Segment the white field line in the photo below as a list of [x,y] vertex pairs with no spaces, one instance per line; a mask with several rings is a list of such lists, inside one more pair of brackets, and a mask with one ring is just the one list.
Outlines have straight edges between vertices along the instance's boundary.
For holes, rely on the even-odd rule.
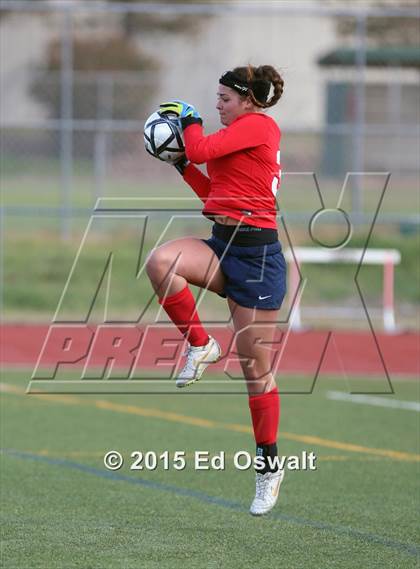
[[388,398],[369,395],[357,394],[353,394],[337,391],[327,391],[326,395],[327,399],[374,406],[392,408],[414,411],[420,412],[420,403],[411,401],[405,401]]

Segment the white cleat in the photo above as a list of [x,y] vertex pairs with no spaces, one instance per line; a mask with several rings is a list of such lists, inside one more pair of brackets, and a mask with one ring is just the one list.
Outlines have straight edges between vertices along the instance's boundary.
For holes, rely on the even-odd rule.
[[180,388],[184,387],[198,381],[201,377],[204,371],[209,364],[217,362],[221,357],[221,349],[217,341],[209,335],[209,342],[204,346],[195,347],[191,345],[186,353],[187,359],[183,368],[176,380],[176,386]]
[[251,515],[258,516],[268,513],[274,506],[278,498],[280,485],[284,477],[284,470],[280,469],[275,472],[268,472],[264,474],[258,473],[256,475],[256,494],[250,508]]

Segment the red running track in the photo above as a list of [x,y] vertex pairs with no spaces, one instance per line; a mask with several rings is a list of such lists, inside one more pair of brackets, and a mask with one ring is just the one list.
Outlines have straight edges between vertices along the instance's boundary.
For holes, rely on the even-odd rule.
[[[98,327],[84,325],[74,326],[55,326],[49,331],[49,325],[7,325],[0,326],[1,340],[0,362],[4,368],[19,366],[33,368],[41,354],[40,369],[53,368],[59,362],[67,369],[79,369],[86,364],[88,368],[106,368],[110,358],[114,358],[115,368],[132,366],[139,369],[168,369],[179,359],[183,345],[181,336],[173,326],[151,326],[147,330],[143,327],[110,325]],[[279,329],[275,344],[271,346],[276,374],[316,374],[318,367],[321,374],[385,376],[385,368],[390,378],[401,375],[419,377],[420,334],[416,332],[407,332],[395,334],[378,334],[374,336],[369,332],[326,331],[282,332]],[[211,368],[218,371],[239,370],[238,356],[235,351],[234,335],[232,330],[224,325],[207,329],[220,341],[225,357]]]

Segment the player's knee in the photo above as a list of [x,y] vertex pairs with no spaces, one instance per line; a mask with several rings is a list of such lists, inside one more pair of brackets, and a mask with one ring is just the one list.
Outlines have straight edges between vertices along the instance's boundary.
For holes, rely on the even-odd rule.
[[249,392],[256,394],[261,394],[266,393],[271,390],[273,383],[272,377],[269,373],[262,376],[258,376],[258,374],[244,374],[247,383]]
[[250,358],[241,361],[242,370],[247,381],[258,382],[261,386],[263,388],[265,384],[271,382],[271,371],[270,364],[264,360],[262,361],[257,358]]
[[173,262],[167,252],[162,248],[156,248],[151,251],[148,256],[145,263],[146,267],[146,271],[149,277],[152,278],[163,273],[168,273]]

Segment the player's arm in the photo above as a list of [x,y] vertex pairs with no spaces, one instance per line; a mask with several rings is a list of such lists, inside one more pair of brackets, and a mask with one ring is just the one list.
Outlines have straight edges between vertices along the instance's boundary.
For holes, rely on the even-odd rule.
[[266,141],[266,125],[262,123],[263,117],[256,114],[251,114],[221,130],[208,136],[204,136],[201,117],[193,105],[180,100],[175,100],[160,104],[160,112],[176,115],[182,127],[187,159],[194,163],[200,164],[212,159],[227,155],[237,151],[258,146]]
[[210,179],[195,166],[184,157],[176,163],[174,165],[177,170],[182,176],[185,182],[190,186],[200,199],[204,202],[208,196],[210,191]]
[[184,170],[183,177],[185,181],[193,190],[204,203],[210,192],[210,179],[204,174],[195,166],[191,163],[189,163]]
[[265,142],[267,137],[266,132],[266,126],[261,123],[261,117],[253,115],[233,123],[229,126],[205,137],[202,126],[194,117],[188,117],[181,120],[184,131],[184,140],[187,158],[192,162],[200,164],[212,159],[227,155],[240,150],[257,146]]

